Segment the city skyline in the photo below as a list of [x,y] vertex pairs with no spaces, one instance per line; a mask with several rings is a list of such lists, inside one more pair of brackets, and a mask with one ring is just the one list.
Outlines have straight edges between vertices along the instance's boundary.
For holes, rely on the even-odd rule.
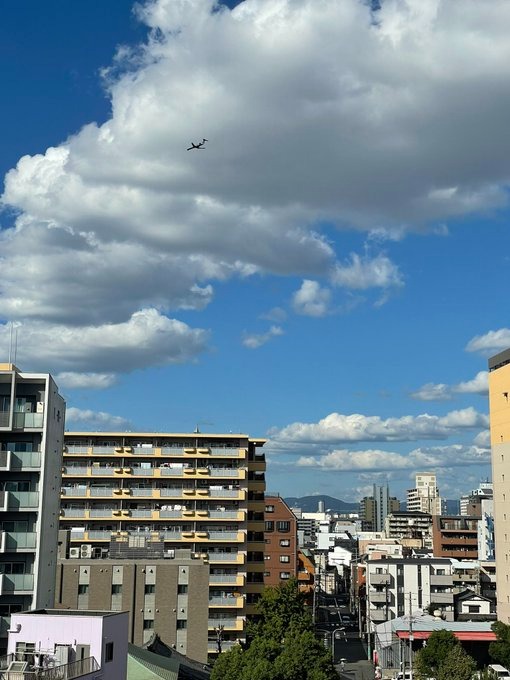
[[[373,484],[389,483],[392,494],[404,500],[417,472],[435,472],[441,497],[456,499],[490,477],[487,386],[487,358],[510,346],[510,327],[501,301],[509,265],[508,180],[510,173],[506,87],[510,49],[504,29],[510,14],[507,3],[453,5],[443,0],[382,2],[379,11],[359,0],[312,2],[245,0],[219,6],[206,0],[140,2],[121,0],[107,7],[78,0],[70,6],[32,1],[3,8],[0,28],[7,104],[0,113],[3,148],[0,170],[5,182],[0,217],[0,353],[26,371],[50,371],[68,403],[67,430],[240,433],[266,439],[267,487],[285,497],[323,494],[354,502],[369,494]],[[186,148],[205,137],[209,142],[198,154]]]

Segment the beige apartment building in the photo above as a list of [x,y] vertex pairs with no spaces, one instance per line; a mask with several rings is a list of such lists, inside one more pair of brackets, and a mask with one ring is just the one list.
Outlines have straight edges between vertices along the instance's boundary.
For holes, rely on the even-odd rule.
[[510,399],[510,348],[489,359],[489,407],[492,463],[496,571],[497,619],[509,625],[510,622],[510,582],[509,578],[510,570]]
[[[67,432],[63,454],[60,529],[65,532],[67,547],[62,554],[59,587],[65,586],[65,605],[72,600],[78,608],[97,608],[97,592],[92,599],[92,583],[88,584],[84,576],[74,579],[76,593],[72,592],[70,573],[79,573],[80,566],[98,561],[99,567],[129,565],[124,560],[135,560],[133,550],[139,548],[138,559],[144,562],[143,569],[158,559],[156,572],[166,582],[178,583],[168,570],[179,554],[189,553],[193,572],[201,562],[208,565],[208,615],[207,632],[209,652],[214,653],[220,636],[223,651],[245,637],[247,617],[255,613],[254,605],[264,587],[264,524],[265,458],[260,449],[265,441],[241,434],[169,433],[101,433]],[[138,617],[143,623],[142,640],[156,632],[170,644],[177,642],[171,639],[175,627],[161,630],[172,617],[162,611],[166,606],[176,610],[173,590],[170,598],[157,598],[160,624],[155,616]],[[103,605],[107,609],[117,602],[121,583],[112,583],[110,574],[101,588],[112,589]],[[174,615],[175,624],[181,631],[187,628],[187,620]],[[140,639],[140,631],[133,633],[133,639]],[[154,591],[161,592],[156,581]],[[91,599],[77,596],[90,594]]]
[[437,485],[436,475],[432,473],[418,473],[415,477],[415,488],[407,490],[407,510],[410,512],[423,512],[432,515],[441,515],[441,499]]

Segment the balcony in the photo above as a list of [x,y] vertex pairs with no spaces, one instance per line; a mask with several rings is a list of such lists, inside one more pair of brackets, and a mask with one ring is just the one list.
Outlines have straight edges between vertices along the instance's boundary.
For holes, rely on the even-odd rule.
[[0,532],[0,553],[13,552],[35,551],[36,547],[37,534],[34,532]]
[[184,473],[184,469],[183,466],[174,466],[176,467],[163,465],[158,468],[160,476],[182,477]]
[[40,469],[41,463],[41,451],[25,452],[0,451],[0,470],[4,470],[8,471],[13,470],[27,470]]
[[[87,497],[87,487],[61,487],[61,495],[68,497]],[[91,493],[92,496],[96,494]],[[104,493],[100,495],[105,495]]]
[[215,618],[213,619],[208,619],[208,629],[213,630],[221,626],[223,627],[223,630],[243,630],[244,626],[244,620],[241,618]]
[[387,573],[375,573],[369,572],[368,579],[370,585],[389,585],[391,582],[391,575]]
[[117,472],[122,472],[122,469],[104,466],[94,466],[90,468],[92,476],[108,476],[113,477]]
[[[60,508],[60,516],[67,518],[85,518],[87,514],[87,510],[84,508]],[[111,510],[109,514],[111,515]]]
[[378,609],[369,609],[369,617],[372,622],[377,623],[385,622],[387,619],[386,608],[382,608]]
[[90,487],[89,494],[90,497],[112,497],[117,494],[121,492],[121,488],[111,487],[102,487],[94,486]]
[[370,591],[369,594],[369,601],[372,603],[386,603],[388,599],[388,595],[387,592]]
[[218,457],[226,457],[237,458],[244,457],[244,449],[242,452],[240,449],[233,447],[210,447],[210,455]]
[[186,513],[181,511],[182,510],[177,510],[161,509],[159,512],[159,519],[176,518],[174,519],[180,518],[184,515],[187,516],[187,514]]
[[243,608],[244,604],[244,601],[242,597],[236,597],[232,596],[228,597],[218,596],[210,596],[209,599],[209,607],[224,607]]
[[245,536],[242,532],[230,531],[209,531],[208,536],[209,540],[232,541],[237,541],[244,542]]
[[430,599],[431,603],[438,604],[453,604],[453,597],[454,597],[452,592],[430,592]]
[[453,575],[443,575],[431,574],[430,579],[430,586],[446,586],[453,587]]
[[63,476],[87,476],[91,468],[87,466],[70,466],[68,465],[62,468]]
[[210,563],[232,563],[243,564],[245,561],[245,556],[243,553],[229,552],[208,552],[208,558]]
[[43,427],[44,415],[43,413],[21,413],[15,412],[13,415],[13,429],[25,429],[36,428],[38,429]]
[[6,491],[4,492],[0,492],[0,511],[16,510],[19,511],[29,511],[37,509],[39,504],[39,493],[36,491],[23,492],[17,491]]
[[135,467],[131,468],[124,468],[124,472],[128,471],[135,476],[140,476],[149,477],[154,476],[155,468],[151,467]]
[[5,595],[6,593],[15,594],[22,594],[33,591],[34,579],[33,574],[0,574],[0,595]]
[[237,468],[210,468],[210,475],[214,477],[235,478],[239,478],[244,471]]
[[212,584],[233,585],[240,586],[244,585],[244,576],[236,574],[216,574],[212,573],[209,577],[209,583]]

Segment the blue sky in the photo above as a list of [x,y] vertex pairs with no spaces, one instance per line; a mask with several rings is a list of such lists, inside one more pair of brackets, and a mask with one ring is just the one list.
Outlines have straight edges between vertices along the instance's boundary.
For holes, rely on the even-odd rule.
[[[0,226],[0,350],[7,360],[11,323],[17,330],[17,364],[24,370],[52,371],[68,402],[68,429],[181,431],[242,432],[267,439],[267,488],[287,496],[323,493],[354,502],[370,491],[372,483],[389,482],[391,492],[403,499],[416,471],[435,470],[442,495],[454,499],[490,476],[486,358],[510,345],[505,291],[509,273],[508,186],[510,173],[508,76],[510,7],[504,1],[451,3],[446,0],[387,0],[375,14],[360,0],[246,0],[231,8],[205,0],[133,2],[129,1],[5,2],[0,11],[0,67],[3,86],[1,174],[4,178]],[[204,151],[186,152],[190,141],[209,139]]]

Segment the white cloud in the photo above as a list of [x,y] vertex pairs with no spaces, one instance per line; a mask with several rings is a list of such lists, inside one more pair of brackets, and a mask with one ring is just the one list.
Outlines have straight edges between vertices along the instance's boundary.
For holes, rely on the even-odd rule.
[[380,254],[374,258],[364,257],[363,258],[353,252],[350,257],[350,261],[345,264],[337,264],[332,274],[331,279],[334,284],[351,289],[363,290],[374,287],[381,288],[401,287],[403,284],[402,276],[397,267],[389,258],[384,255]]
[[280,323],[284,322],[287,318],[287,312],[283,308],[279,307],[274,307],[266,313],[260,315],[260,318],[268,320],[273,322]]
[[411,451],[407,454],[378,450],[353,451],[345,449],[335,450],[324,456],[304,456],[298,459],[297,465],[301,467],[310,467],[328,470],[355,471],[372,471],[433,469],[471,465],[490,465],[490,449],[473,446],[452,445],[442,447],[420,448]]
[[[38,321],[28,321],[18,326],[18,339],[17,356],[20,364],[41,370],[51,365],[53,372],[90,374],[90,366],[98,373],[109,373],[127,372],[146,367],[192,361],[206,350],[207,332],[201,329],[193,329],[179,321],[165,317],[153,309],[146,309],[136,313],[125,323],[107,323],[96,326],[57,326]],[[10,329],[8,325],[0,325],[0,350],[7,356],[10,339]]]
[[483,447],[490,448],[490,430],[488,429],[479,433],[474,437],[473,442],[474,446]]
[[[510,50],[506,28],[510,20],[510,5],[503,0],[486,3],[386,1],[374,22],[368,4],[353,0],[246,0],[233,10],[218,9],[213,0],[153,0],[138,10],[153,32],[148,43],[137,50],[122,49],[108,74],[112,107],[111,119],[100,125],[92,123],[44,154],[23,157],[6,177],[3,201],[19,215],[15,227],[0,232],[0,314],[2,318],[80,325],[127,322],[140,309],[154,308],[163,313],[182,308],[202,309],[211,300],[214,282],[261,272],[312,278],[334,270],[337,284],[362,290],[373,285],[387,290],[402,284],[402,274],[385,255],[369,261],[353,258],[335,269],[335,251],[316,226],[329,221],[340,227],[396,235],[440,220],[506,204],[510,161],[510,141],[507,134],[507,85]],[[210,140],[204,153],[185,152],[189,141],[205,136]],[[322,314],[325,300],[313,309]]]
[[266,333],[262,334],[245,334],[241,343],[246,347],[250,349],[257,349],[268,342],[270,340],[275,337],[283,335],[284,333],[283,329],[279,326],[272,325]]
[[55,376],[55,379],[60,388],[68,388],[72,389],[76,388],[97,389],[105,389],[115,384],[117,380],[117,376],[112,373],[88,373],[62,372]]
[[425,439],[446,439],[452,435],[466,430],[486,428],[488,424],[488,417],[471,408],[452,411],[443,416],[436,416],[425,414],[383,420],[378,416],[367,416],[359,414],[346,415],[338,413],[330,414],[316,423],[295,422],[281,429],[274,428],[270,431],[271,443],[283,445],[290,443],[296,444],[375,441],[385,442],[398,441],[413,441]]
[[443,383],[435,384],[429,382],[410,394],[413,399],[425,401],[444,401],[451,400],[455,394],[477,394],[484,395],[488,394],[488,371],[479,371],[473,379],[449,386]]
[[470,352],[479,352],[486,356],[500,352],[510,347],[510,329],[503,328],[495,331],[490,331],[483,335],[477,336],[470,340],[465,349]]
[[294,293],[292,300],[292,304],[296,313],[307,316],[316,317],[321,317],[327,315],[329,311],[329,307],[331,296],[331,291],[326,288],[322,288],[318,282],[305,279],[302,283],[300,289]]
[[66,412],[66,429],[73,430],[72,425],[79,425],[79,430],[92,431],[126,431],[130,430],[132,426],[129,420],[119,416],[115,416],[105,412],[98,412],[91,410],[85,410],[74,407],[69,407]]

